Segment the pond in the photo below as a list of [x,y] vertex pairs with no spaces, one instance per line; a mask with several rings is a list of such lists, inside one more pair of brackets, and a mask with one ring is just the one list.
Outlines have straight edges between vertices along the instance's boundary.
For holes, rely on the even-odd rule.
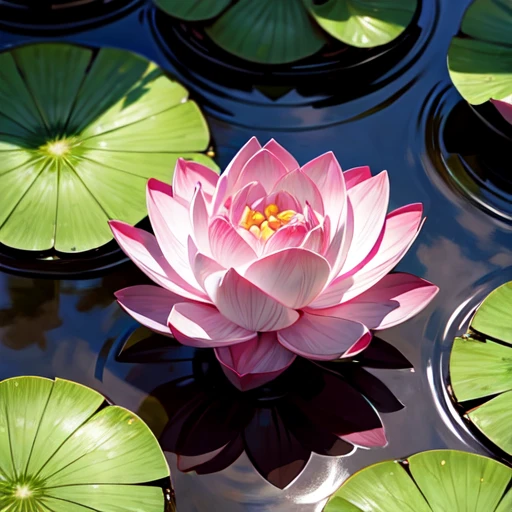
[[[210,155],[222,170],[253,134],[262,142],[274,138],[302,163],[332,149],[344,170],[368,164],[374,174],[387,169],[391,183],[390,210],[409,203],[422,202],[427,220],[418,238],[396,269],[434,282],[441,290],[432,303],[412,320],[379,333],[385,351],[394,346],[388,368],[362,360],[357,370],[347,369],[344,378],[375,404],[385,428],[388,446],[369,449],[340,447],[341,462],[334,467],[327,456],[313,455],[305,471],[318,477],[309,487],[299,479],[283,491],[260,477],[244,454],[218,463],[223,471],[200,475],[178,472],[173,451],[185,450],[187,456],[198,457],[235,441],[241,428],[246,428],[244,451],[254,451],[250,458],[269,479],[289,478],[274,472],[286,466],[293,477],[293,462],[305,456],[288,457],[294,446],[283,447],[284,439],[264,442],[246,429],[268,428],[269,416],[261,412],[288,401],[301,380],[296,376],[246,397],[231,391],[209,356],[198,349],[163,343],[138,326],[115,302],[114,291],[148,281],[112,244],[104,252],[66,261],[33,260],[2,245],[0,253],[0,379],[23,375],[58,377],[82,383],[104,394],[108,400],[138,413],[159,435],[177,406],[203,399],[204,404],[180,425],[187,433],[168,431],[161,442],[170,463],[179,512],[202,510],[321,510],[326,499],[350,474],[378,461],[404,458],[421,451],[447,448],[480,453],[511,463],[511,458],[487,441],[461,417],[447,387],[449,358],[454,338],[466,332],[474,310],[491,291],[512,278],[511,182],[505,153],[512,148],[512,141],[493,132],[478,113],[464,102],[451,83],[446,64],[447,51],[469,1],[423,0],[411,31],[381,55],[333,57],[328,64],[313,61],[303,68],[285,67],[278,77],[270,78],[256,66],[248,70],[235,58],[227,65],[177,22],[171,22],[149,2],[125,2],[116,13],[47,30],[34,22],[17,24],[11,11],[0,22],[0,50],[8,50],[19,44],[47,41],[65,41],[93,47],[108,46],[136,52],[155,62],[186,86],[205,114],[211,133]],[[332,401],[357,416],[362,406],[345,390],[333,391]],[[313,380],[327,378],[306,367],[294,369]],[[232,418],[249,414],[244,427]],[[305,393],[301,401],[315,400],[315,393]],[[346,402],[340,401],[337,392],[346,393]]]

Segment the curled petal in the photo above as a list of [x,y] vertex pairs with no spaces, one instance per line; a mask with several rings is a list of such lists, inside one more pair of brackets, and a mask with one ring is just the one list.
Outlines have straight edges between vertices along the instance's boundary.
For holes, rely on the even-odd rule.
[[299,355],[310,359],[321,360],[332,360],[356,354],[368,346],[371,340],[371,335],[366,327],[361,323],[345,319],[332,317],[320,316],[304,312],[299,320],[290,327],[279,331],[278,336],[279,342],[287,349]]
[[288,171],[292,171],[300,167],[295,158],[285,149],[272,138],[270,141],[265,144],[263,148],[266,149],[275,155],[284,165]]
[[297,169],[281,177],[281,179],[276,183],[272,192],[277,192],[284,191],[290,193],[298,202],[304,208],[307,202],[309,203],[314,210],[324,216],[324,208],[322,198],[320,192],[314,182],[305,174],[299,169]]
[[271,254],[253,262],[244,273],[245,278],[279,302],[290,308],[299,309],[310,303],[323,289],[329,276],[330,268],[326,260],[321,256],[306,249],[298,248],[290,248]]
[[[344,265],[348,255],[354,234],[354,212],[350,201],[347,201],[345,216],[342,220],[324,254],[331,267],[330,280],[335,279],[339,274]],[[324,219],[329,219],[330,222],[329,216]]]
[[315,183],[322,196],[324,208],[324,214],[331,218],[332,233],[329,235],[334,236],[334,231],[337,227],[346,203],[346,193],[344,177],[342,170],[335,156],[331,151],[314,159],[302,167],[302,171]]
[[328,239],[328,234],[324,232],[324,225],[318,225],[308,233],[302,245],[302,248],[307,249],[315,253],[320,254],[324,253],[325,245],[325,240]]
[[290,223],[281,228],[265,242],[264,251],[265,254],[270,254],[287,248],[300,247],[303,243],[308,233],[308,229],[304,224]]
[[197,162],[189,161],[179,158],[176,164],[172,186],[175,197],[182,200],[183,203],[188,204],[192,199],[197,184],[200,183],[206,199],[209,204],[215,192],[217,183],[219,179],[219,175],[213,170]]
[[359,322],[363,324],[369,329],[374,329],[381,324],[384,320],[392,311],[398,307],[398,304],[394,304],[391,300],[378,303],[366,302],[359,302],[357,297],[351,301],[340,305],[324,309],[312,309],[307,311],[320,316],[324,316],[342,318]]
[[257,182],[251,182],[238,191],[234,197],[229,210],[229,219],[234,226],[238,226],[241,220],[244,210],[246,206],[251,206],[256,202],[264,198],[266,193],[265,190],[261,184]]
[[389,200],[389,180],[386,170],[378,175],[355,186],[348,193],[349,200],[352,207],[354,220],[353,235],[346,261],[343,266],[343,272],[349,271],[365,259],[376,244],[383,229],[386,217]]
[[190,260],[187,248],[190,229],[187,209],[172,196],[172,187],[156,179],[149,179],[147,187],[147,203],[150,220],[159,246],[165,258],[183,279],[197,288],[190,264]]
[[208,227],[209,219],[207,207],[204,195],[200,184],[198,184],[191,202],[190,211],[193,240],[199,251],[207,255],[210,255],[209,231]]
[[287,170],[283,163],[272,153],[266,149],[262,149],[255,154],[246,164],[243,169],[236,184],[236,188],[241,188],[252,182],[259,182],[269,194],[274,186],[282,176],[286,175]]
[[148,328],[165,335],[171,335],[167,322],[170,312],[175,304],[183,301],[183,298],[163,288],[150,285],[139,285],[121,289],[115,293],[116,298],[121,307],[131,316],[140,323]]
[[215,260],[201,253],[196,253],[193,260],[192,267],[194,275],[196,279],[200,286],[204,289],[204,282],[207,277],[212,274],[221,271],[225,269]]
[[224,371],[229,380],[239,389],[244,391],[258,387],[274,379],[290,366],[296,356],[279,344],[275,332],[270,333],[263,333],[258,337],[247,342],[221,348],[215,350],[217,358],[222,365]]
[[347,302],[361,294],[380,281],[385,275],[389,273],[405,254],[418,235],[422,220],[422,204],[411,204],[391,212],[387,218],[381,243],[378,252],[365,266],[349,277],[342,275],[337,278],[329,285],[323,291],[320,295],[310,306],[316,309],[321,309]]
[[360,183],[369,179],[372,177],[370,167],[366,166],[363,166],[350,169],[344,172],[344,178],[347,191]]
[[213,213],[217,213],[224,204],[228,196],[230,196],[235,185],[243,168],[250,158],[262,148],[256,137],[252,137],[238,152],[222,174],[217,184],[217,187],[213,199]]
[[168,321],[169,328],[176,339],[185,345],[202,348],[213,348],[231,345],[248,341],[257,336],[257,333],[245,329],[231,322],[220,313],[215,307],[208,305],[190,302],[186,303],[182,302],[174,305],[169,316]]
[[261,332],[274,331],[285,328],[293,324],[299,318],[299,314],[292,309],[288,308],[264,292],[234,270],[231,269],[224,273],[221,272],[208,277],[205,282],[205,286],[212,300],[222,314],[227,318],[248,330]]
[[263,198],[260,202],[256,202],[254,206],[262,209],[270,204],[277,204],[280,210],[294,210],[295,212],[302,213],[302,205],[300,205],[294,196],[284,190],[279,192],[269,194],[266,198]]
[[227,269],[237,267],[245,264],[257,258],[256,254],[250,245],[228,221],[221,217],[217,217],[211,223],[209,229],[209,236],[211,249],[213,257],[221,266]]
[[203,291],[195,288],[192,284],[184,280],[168,262],[164,256],[154,236],[143,230],[119,221],[110,221],[109,223],[115,238],[121,248],[134,263],[149,277],[156,283],[165,288],[185,298],[195,300],[202,302],[210,302],[209,298],[205,295]]
[[504,101],[496,100],[491,100],[491,101],[496,108],[508,123],[512,124],[512,104],[509,103]]
[[397,273],[387,275],[367,291],[348,302],[328,309],[314,312],[319,314],[352,319],[363,323],[370,329],[380,330],[392,327],[409,319],[424,309],[433,299],[439,291],[438,287],[416,276],[404,273]]

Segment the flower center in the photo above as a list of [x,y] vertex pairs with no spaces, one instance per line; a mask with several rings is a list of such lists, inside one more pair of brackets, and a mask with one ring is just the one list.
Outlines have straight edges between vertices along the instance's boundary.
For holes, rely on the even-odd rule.
[[276,204],[270,204],[265,208],[263,213],[256,210],[252,210],[248,205],[244,209],[240,223],[240,226],[246,229],[259,239],[265,241],[269,238],[280,228],[290,222],[293,217],[298,213],[293,210],[288,210],[280,211]]
[[69,141],[64,139],[60,139],[62,140],[57,140],[49,142],[39,148],[44,153],[52,157],[57,158],[62,157],[68,154],[71,150],[71,145]]
[[18,485],[16,489],[14,494],[16,498],[24,499],[30,497],[32,494],[32,492],[27,485]]

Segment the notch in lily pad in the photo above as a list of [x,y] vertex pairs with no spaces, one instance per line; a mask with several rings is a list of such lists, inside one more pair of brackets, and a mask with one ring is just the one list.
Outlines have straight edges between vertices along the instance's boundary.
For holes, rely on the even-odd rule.
[[492,459],[478,455],[454,450],[434,450],[416,454],[403,461],[384,461],[368,467],[350,477],[332,497],[323,512],[469,512],[509,512],[512,508],[512,492],[509,488],[512,477],[512,469]]
[[142,420],[124,408],[106,405],[104,397],[95,391],[79,384],[61,379],[51,380],[38,377],[18,377],[0,382],[0,401],[2,408],[0,419],[0,509],[21,512],[45,511],[60,512],[111,512],[116,509],[131,512],[165,512],[166,500],[161,482],[168,481],[169,471],[165,458],[154,435]]
[[508,455],[512,455],[512,432],[510,428],[512,420],[512,282],[508,282],[491,292],[478,308],[470,323],[468,332],[465,336],[456,338],[452,350],[450,361],[450,376],[452,389],[456,399],[462,407],[467,419],[491,441]]
[[498,0],[474,0],[464,15],[459,35],[452,40],[448,55],[448,67],[452,81],[464,99],[473,105],[477,106],[491,101],[506,122],[512,125],[512,7],[509,2]]
[[74,254],[93,250],[113,240],[108,219],[121,219],[130,224],[138,223],[147,216],[145,193],[147,179],[153,176],[170,183],[176,161],[180,157],[198,161],[215,168],[213,161],[206,154],[210,139],[208,126],[196,103],[190,100],[184,87],[167,76],[159,67],[143,58],[127,51],[107,48],[97,50],[69,44],[42,43],[20,47],[0,54],[0,243],[14,249],[37,252],[54,251],[59,255]]
[[418,5],[418,0],[260,0],[240,0],[236,2],[229,0],[194,0],[186,3],[181,0],[154,0],[156,5],[173,17],[189,22],[201,22],[208,36],[222,49],[242,59],[262,64],[282,64],[294,62],[316,54],[333,39],[350,46],[361,48],[371,48],[387,44],[402,34],[414,18]]

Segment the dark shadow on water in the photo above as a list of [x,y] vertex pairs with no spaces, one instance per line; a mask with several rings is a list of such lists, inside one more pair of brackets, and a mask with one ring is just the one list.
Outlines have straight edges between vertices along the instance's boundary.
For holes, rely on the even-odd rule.
[[63,323],[59,313],[59,283],[50,280],[38,279],[26,279],[8,275],[6,287],[8,293],[9,307],[0,307],[0,339],[2,344],[11,349],[22,350],[33,344],[37,345],[41,350],[45,350],[47,342],[45,332],[60,327]]
[[463,101],[459,101],[447,115],[442,130],[441,150],[445,152],[445,159],[452,175],[466,191],[486,205],[508,216],[512,216],[512,175],[510,171],[510,155],[512,151],[512,126],[505,121],[490,102],[474,107]]
[[23,33],[38,34],[44,34],[50,32],[63,34],[86,28],[92,28],[100,23],[124,15],[145,0],[84,0],[80,1],[74,0],[0,0],[0,26],[5,29]]
[[[225,376],[212,351],[182,346],[172,339],[154,334],[142,327],[133,331],[119,351],[114,364],[135,363],[126,376],[125,381],[148,395],[137,412],[152,428],[164,449],[178,455],[178,467],[183,471],[195,471],[201,475],[223,470],[232,464],[245,451],[257,471],[268,481],[277,487],[284,488],[303,471],[312,453],[328,456],[350,455],[356,445],[375,447],[386,445],[384,430],[377,411],[389,413],[401,410],[404,406],[381,381],[363,368],[364,360],[341,363],[316,364],[300,358],[276,380],[258,389],[242,392],[232,386]],[[395,349],[376,337],[373,351],[367,356],[370,368],[374,357],[381,357],[380,367],[404,368],[412,365]]]

